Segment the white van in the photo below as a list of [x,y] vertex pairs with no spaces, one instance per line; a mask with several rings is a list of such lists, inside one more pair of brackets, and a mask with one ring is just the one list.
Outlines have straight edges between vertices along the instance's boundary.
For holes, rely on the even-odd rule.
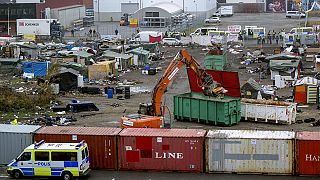
[[208,35],[208,32],[211,31],[218,31],[218,27],[204,27],[200,28],[197,28],[194,32],[190,34],[190,36],[199,35],[199,36]]
[[286,17],[289,18],[305,18],[306,16],[306,14],[302,12],[296,11],[287,11],[286,13]]
[[134,37],[130,42],[146,43],[150,42],[149,36],[158,37],[159,35],[161,39],[159,40],[162,40],[163,36],[162,32],[154,31],[144,31],[140,32],[134,36]]
[[38,143],[33,144],[24,149],[22,153],[8,164],[7,173],[14,178],[18,179],[24,176],[36,176],[61,177],[65,180],[70,180],[74,177],[84,176],[88,174],[90,170],[89,153],[88,147],[84,140],[79,143],[47,143],[43,140]]

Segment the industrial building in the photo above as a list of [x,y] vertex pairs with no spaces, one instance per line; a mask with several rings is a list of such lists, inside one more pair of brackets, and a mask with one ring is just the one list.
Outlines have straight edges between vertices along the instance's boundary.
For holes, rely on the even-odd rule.
[[168,1],[164,0],[160,1],[146,0],[120,0],[116,1],[112,0],[94,0],[94,9],[95,21],[120,21],[122,15],[126,13],[131,14],[133,18],[139,19],[139,22],[144,21],[148,21],[150,22],[155,21],[158,23],[163,23],[163,19],[167,18],[171,18],[171,16],[176,15],[183,12],[188,12],[194,14],[199,18],[207,18],[215,12],[217,4],[217,0],[174,0]]
[[[36,3],[40,3],[40,1],[38,0],[23,0],[25,1],[19,0],[14,0],[16,1],[8,0],[1,0],[0,5],[0,36],[5,36],[3,35],[9,36],[16,33],[16,19],[27,18],[36,18]],[[10,27],[9,29],[7,28]]]

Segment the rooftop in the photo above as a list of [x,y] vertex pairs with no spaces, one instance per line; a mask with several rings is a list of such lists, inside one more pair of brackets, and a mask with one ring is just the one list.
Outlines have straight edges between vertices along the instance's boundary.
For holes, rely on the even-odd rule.
[[76,150],[76,145],[78,145],[78,143],[44,143],[37,147],[35,144],[33,144],[27,147],[26,149],[33,150],[31,149],[46,150]]

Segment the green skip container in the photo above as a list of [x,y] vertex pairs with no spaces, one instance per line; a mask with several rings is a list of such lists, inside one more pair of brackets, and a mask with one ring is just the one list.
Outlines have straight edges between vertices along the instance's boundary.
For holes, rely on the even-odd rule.
[[174,116],[176,120],[181,121],[197,122],[202,123],[214,125],[225,126],[231,126],[239,123],[241,116],[241,107],[240,98],[227,97],[221,98],[210,97],[199,93],[187,93],[174,96]]
[[225,69],[224,67],[225,67],[227,56],[225,52],[223,55],[206,55],[204,59],[204,67],[207,69],[213,70],[217,70],[221,71]]

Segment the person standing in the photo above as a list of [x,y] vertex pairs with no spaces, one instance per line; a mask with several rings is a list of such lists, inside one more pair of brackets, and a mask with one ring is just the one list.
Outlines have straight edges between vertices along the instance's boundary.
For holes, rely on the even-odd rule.
[[90,37],[92,37],[92,29],[90,29],[89,32]]
[[72,37],[74,37],[75,36],[74,29],[72,29],[71,32]]
[[280,36],[276,35],[275,40],[276,40],[276,44],[280,43],[279,42],[279,37]]
[[118,34],[118,30],[116,28],[115,33],[116,37]]

